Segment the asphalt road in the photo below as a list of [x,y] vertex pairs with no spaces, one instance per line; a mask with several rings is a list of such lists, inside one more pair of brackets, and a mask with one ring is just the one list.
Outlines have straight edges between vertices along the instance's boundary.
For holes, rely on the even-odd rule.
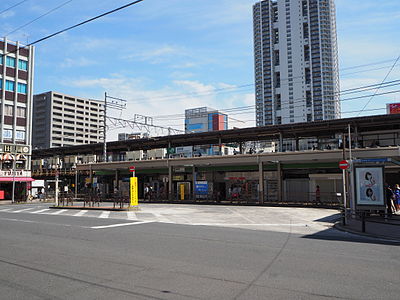
[[[0,206],[0,299],[246,299],[400,299],[400,245],[387,241],[357,236],[330,229],[330,219],[325,211],[296,209],[284,210],[233,207],[223,208],[227,215],[223,215],[223,209],[217,207],[174,214],[174,210],[179,212],[180,206],[147,206],[141,217],[139,213],[129,218],[109,214],[91,215],[87,212],[55,212],[42,205],[30,206]],[[216,218],[211,213],[220,209],[218,221],[190,222],[192,218]],[[159,213],[164,209],[170,209],[168,217]],[[275,216],[272,223],[265,218],[270,215]],[[193,206],[184,206],[186,210],[194,210]],[[151,211],[158,218],[150,218]],[[183,222],[177,222],[179,214]],[[317,215],[326,216],[317,220]],[[243,221],[238,224],[238,217]]]

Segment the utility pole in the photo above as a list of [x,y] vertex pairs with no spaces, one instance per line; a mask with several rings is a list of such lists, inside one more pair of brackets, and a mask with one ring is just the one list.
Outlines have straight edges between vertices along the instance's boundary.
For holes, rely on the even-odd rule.
[[13,174],[12,191],[12,203],[15,203],[15,181],[16,165],[16,156],[15,154],[11,157],[13,157]]
[[107,126],[106,122],[107,118],[107,92],[105,92],[104,105],[104,123],[103,134],[104,146],[103,150],[104,162],[107,162],[107,147],[106,136]]

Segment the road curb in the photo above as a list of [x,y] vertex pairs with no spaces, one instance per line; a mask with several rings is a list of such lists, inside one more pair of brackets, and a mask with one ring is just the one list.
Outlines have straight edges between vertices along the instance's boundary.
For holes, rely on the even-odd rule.
[[332,226],[336,229],[340,231],[349,233],[362,236],[378,239],[382,239],[392,241],[398,243],[400,243],[400,239],[393,237],[381,235],[372,234],[368,233],[364,233],[360,231],[354,230],[346,227],[340,224],[342,223],[339,222],[337,222]]
[[104,211],[140,211],[140,208],[121,208],[103,207],[99,207],[71,206],[51,206],[48,208],[53,209],[61,209],[80,210],[85,210]]

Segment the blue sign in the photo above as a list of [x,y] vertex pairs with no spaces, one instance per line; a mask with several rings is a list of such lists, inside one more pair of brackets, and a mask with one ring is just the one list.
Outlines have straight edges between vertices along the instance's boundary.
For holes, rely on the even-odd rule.
[[195,193],[198,195],[207,195],[208,193],[208,182],[206,181],[199,181],[195,182]]

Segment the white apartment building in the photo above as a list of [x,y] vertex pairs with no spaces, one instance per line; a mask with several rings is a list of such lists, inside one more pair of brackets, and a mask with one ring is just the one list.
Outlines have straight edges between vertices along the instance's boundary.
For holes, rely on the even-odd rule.
[[340,117],[338,58],[336,27],[336,13],[334,0],[264,0],[256,3],[253,7],[256,102],[256,125],[261,126],[335,119]]
[[25,200],[32,181],[31,174],[31,162],[32,118],[32,99],[34,68],[34,47],[30,46],[25,46],[17,42],[12,42],[5,38],[0,41],[0,200],[13,200],[18,201]]
[[103,142],[104,114],[104,101],[87,99],[59,93],[54,91],[50,91],[42,94],[34,95],[33,102],[33,144],[34,149],[39,149],[98,143]]

